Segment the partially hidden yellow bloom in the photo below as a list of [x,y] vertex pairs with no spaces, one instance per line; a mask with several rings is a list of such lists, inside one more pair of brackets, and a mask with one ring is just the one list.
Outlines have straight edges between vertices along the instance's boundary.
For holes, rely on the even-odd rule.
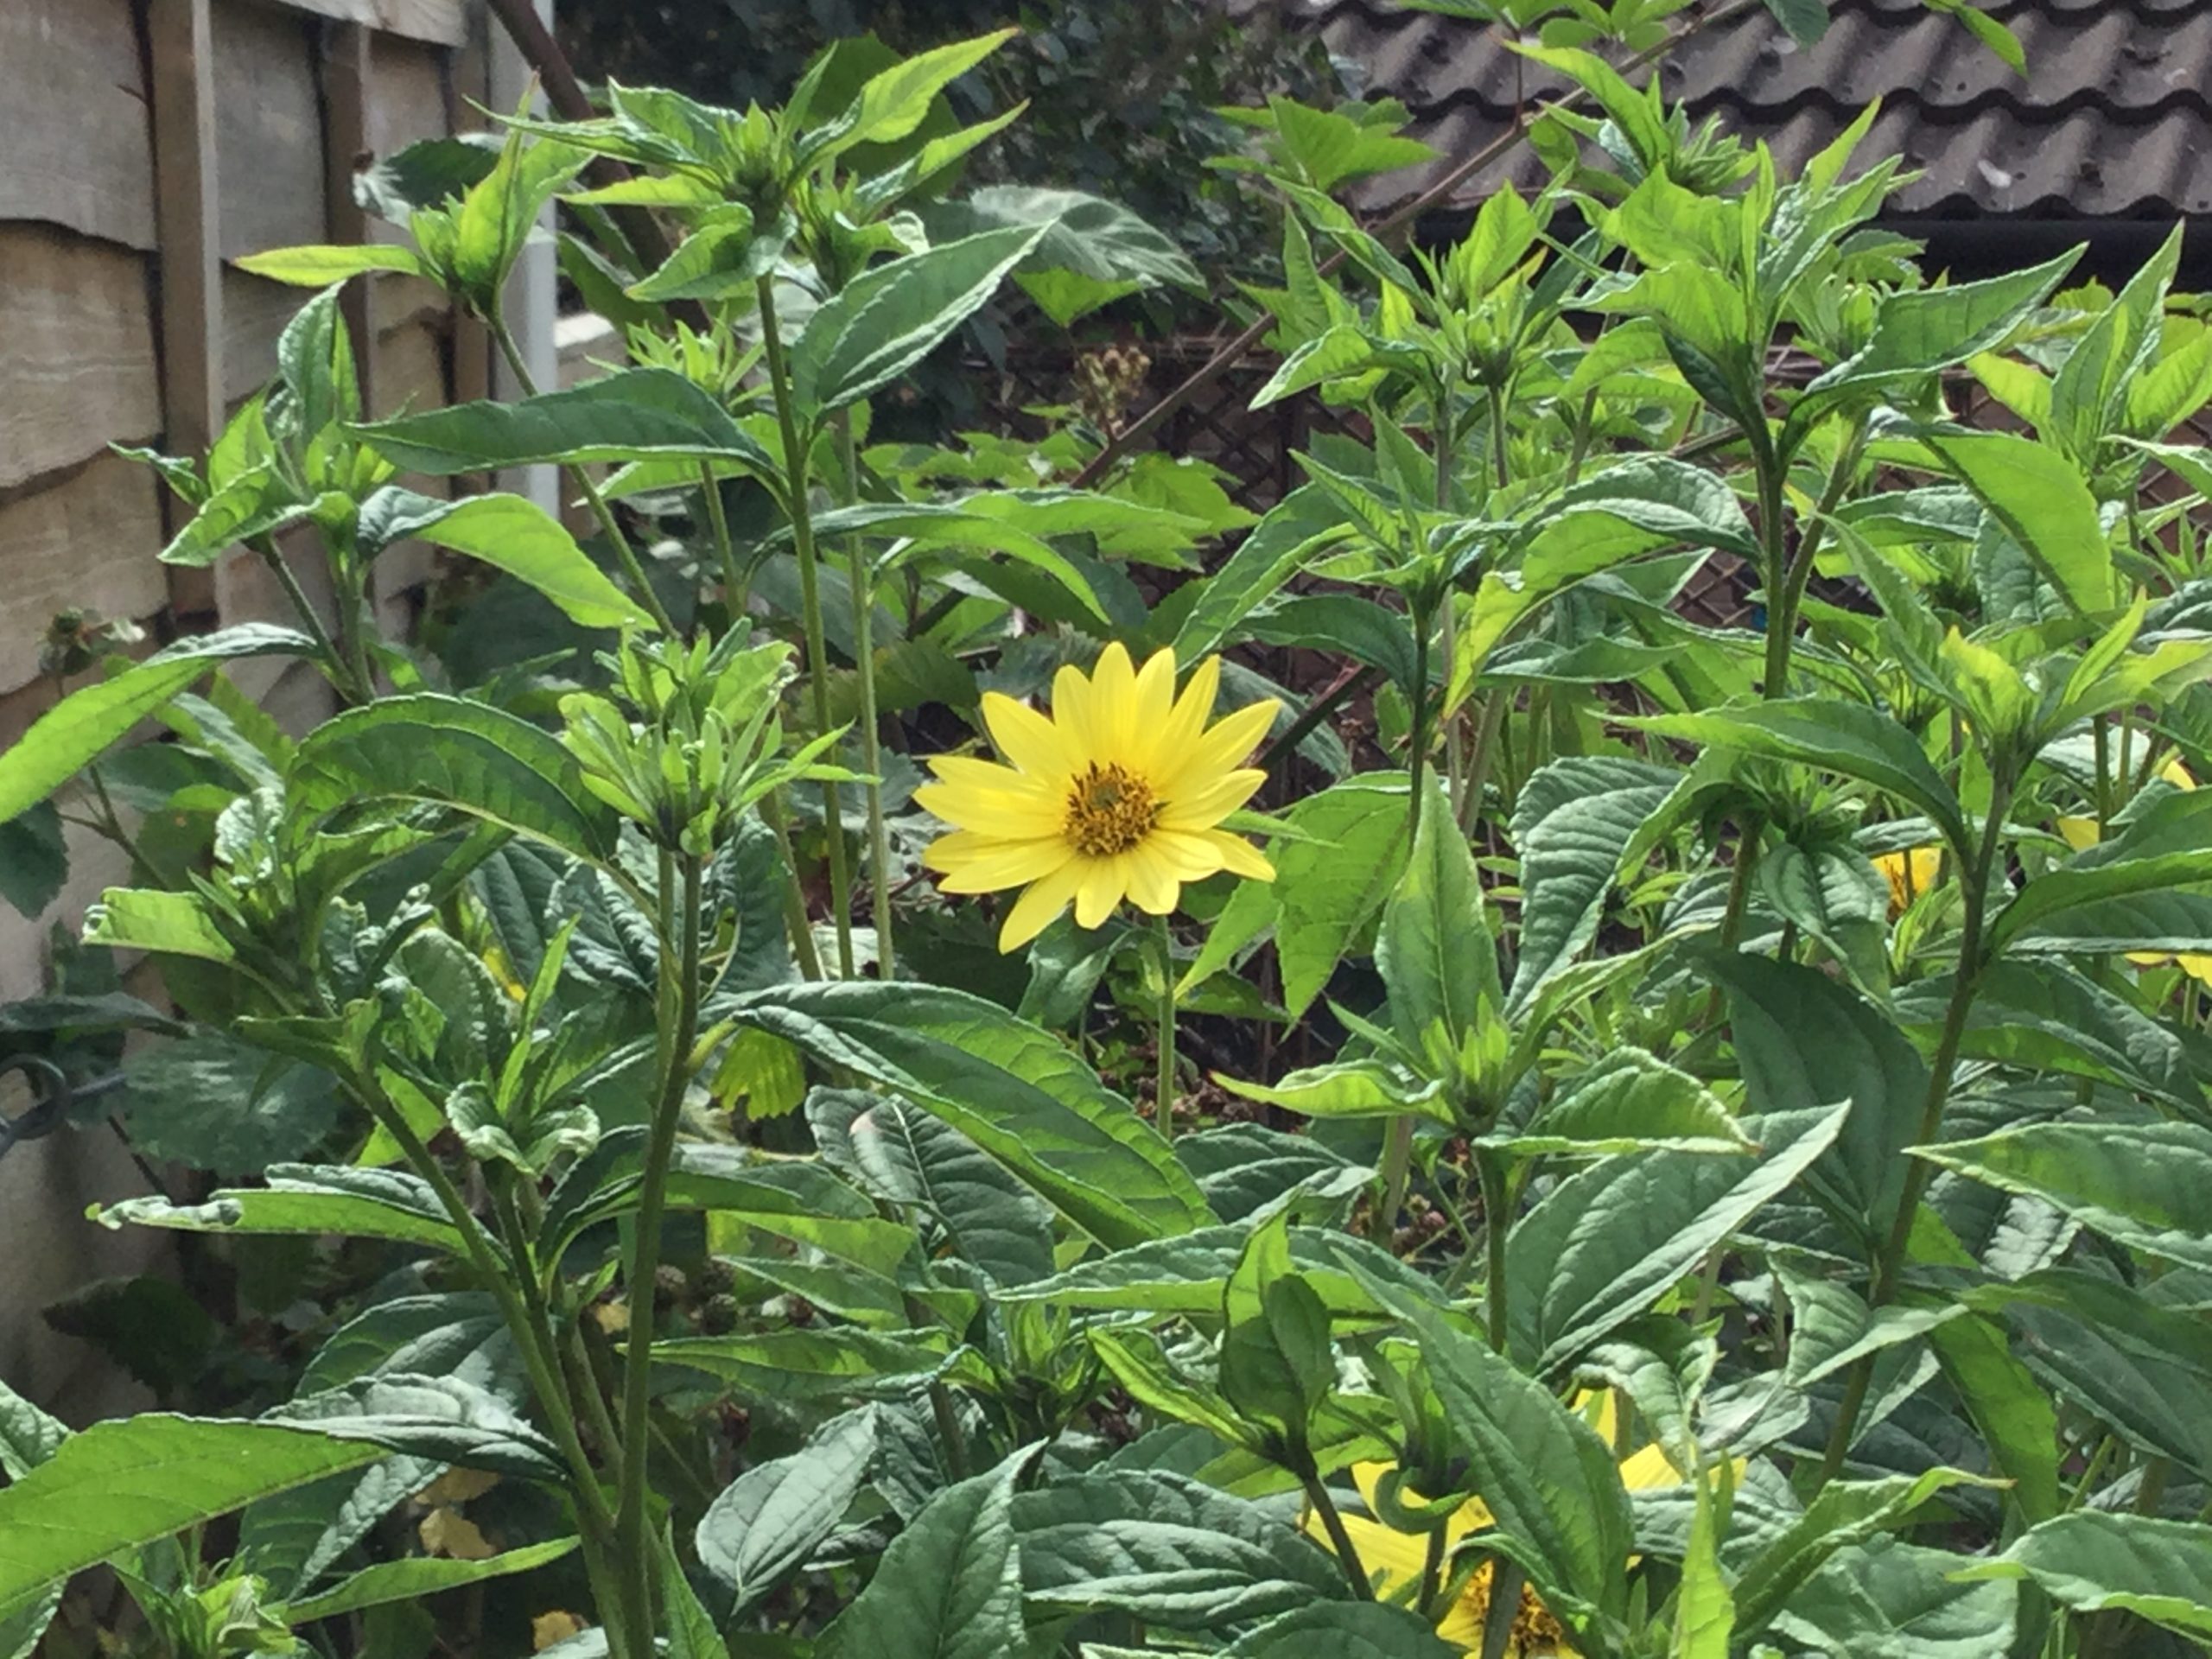
[[[1410,1605],[1418,1599],[1427,1560],[1427,1534],[1402,1532],[1378,1521],[1349,1514],[1341,1518],[1352,1548],[1370,1575],[1379,1599]],[[1473,1656],[1481,1653],[1495,1563],[1478,1566],[1455,1599],[1436,1618],[1437,1635],[1448,1645]],[[1578,1652],[1558,1621],[1524,1583],[1506,1650],[1509,1659],[1578,1659]],[[1653,1491],[1684,1484],[1686,1478],[1661,1446],[1653,1443],[1631,1453],[1618,1464],[1623,1484],[1629,1491]],[[1494,1525],[1493,1515],[1479,1499],[1470,1499],[1445,1522],[1446,1560],[1466,1538]],[[1615,1403],[1609,1389],[1601,1395],[1583,1395],[1574,1402],[1575,1411],[1595,1414],[1593,1426],[1602,1438],[1612,1438]],[[1371,1513],[1379,1513],[1376,1491],[1391,1465],[1371,1463],[1353,1465],[1351,1474]],[[1309,1535],[1327,1548],[1330,1541],[1319,1516],[1308,1510],[1301,1522]]]
[[[2202,982],[2212,985],[2212,955],[2185,953],[2177,956],[2158,951],[2134,951],[2126,953],[2127,961],[2140,966],[2158,966],[2177,962],[2186,975]],[[2056,819],[2056,832],[2077,853],[2100,842],[2101,837],[2094,816],[2061,816]],[[2177,760],[2169,760],[2158,772],[2160,778],[2180,791],[2193,791],[2197,785],[2190,772]]]
[[1220,679],[1217,658],[1200,662],[1179,697],[1173,652],[1162,649],[1137,671],[1119,642],[1104,650],[1091,677],[1067,665],[1057,673],[1049,716],[1001,693],[985,693],[981,709],[1003,764],[950,754],[929,760],[938,781],[916,791],[916,802],[952,827],[923,856],[946,893],[978,893],[1025,887],[1003,921],[999,948],[1009,952],[1027,943],[1072,903],[1080,926],[1097,927],[1125,897],[1147,913],[1164,916],[1176,908],[1181,887],[1224,871],[1271,880],[1274,868],[1249,842],[1217,827],[1264,783],[1265,772],[1243,765],[1272,724],[1280,705],[1271,699],[1236,710],[1208,728]]
[[1927,891],[1936,879],[1942,868],[1942,849],[1932,845],[1878,855],[1872,861],[1884,876],[1890,888],[1891,917],[1900,914],[1918,893]]

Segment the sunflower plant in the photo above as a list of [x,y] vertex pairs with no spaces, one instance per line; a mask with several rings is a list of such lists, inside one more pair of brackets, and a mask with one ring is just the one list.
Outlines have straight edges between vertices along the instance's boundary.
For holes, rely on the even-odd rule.
[[[1649,60],[1718,13],[1579,4],[1470,6],[1563,90],[1530,120],[1531,181],[1407,242],[1351,204],[1431,155],[1384,102],[1244,110],[1221,177],[1280,224],[1281,286],[1247,292],[1273,360],[1255,396],[1337,416],[1266,493],[1118,429],[1139,349],[1124,337],[1017,436],[931,422],[1010,329],[1083,350],[1208,280],[1162,232],[1111,200],[963,175],[1022,113],[983,103],[1001,33],[899,59],[868,41],[830,50],[773,107],[609,84],[596,112],[385,158],[363,191],[410,238],[257,254],[249,269],[307,289],[271,383],[200,457],[141,454],[180,499],[169,563],[258,558],[297,613],[126,652],[127,630],[57,627],[52,707],[0,755],[0,893],[41,912],[88,844],[121,860],[45,997],[0,1011],[0,1064],[102,1104],[147,1179],[87,1222],[194,1235],[185,1275],[84,1287],[50,1314],[127,1364],[166,1409],[78,1427],[0,1380],[0,1654],[129,1654],[997,1656],[2162,1659],[2212,1644],[2212,1050],[2211,599],[2197,552],[2212,454],[2173,435],[2212,398],[2212,344],[2172,239],[2117,288],[2075,282],[2072,260],[1949,282],[1883,215],[1904,176],[1869,110],[1796,167],[1669,105]],[[439,285],[505,346],[503,281],[550,202],[573,287],[620,328],[620,359],[575,386],[367,419],[344,285],[397,273]],[[369,602],[384,555],[410,540],[448,556],[421,630],[388,639]],[[255,658],[302,665],[328,702],[296,732],[255,703]],[[1690,621],[1681,596],[1725,569],[1751,586],[1731,625]],[[477,481],[537,463],[562,470],[564,515]],[[1965,420],[1968,379],[2018,418],[2001,432]]]

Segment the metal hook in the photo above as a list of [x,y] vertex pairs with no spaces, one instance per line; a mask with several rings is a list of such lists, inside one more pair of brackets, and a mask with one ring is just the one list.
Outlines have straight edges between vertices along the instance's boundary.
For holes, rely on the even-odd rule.
[[3,1156],[18,1142],[41,1139],[61,1127],[74,1100],[74,1092],[67,1074],[51,1061],[36,1055],[18,1054],[0,1058],[0,1077],[15,1071],[24,1074],[32,1090],[32,1104],[23,1112],[11,1118],[0,1115],[0,1156]]

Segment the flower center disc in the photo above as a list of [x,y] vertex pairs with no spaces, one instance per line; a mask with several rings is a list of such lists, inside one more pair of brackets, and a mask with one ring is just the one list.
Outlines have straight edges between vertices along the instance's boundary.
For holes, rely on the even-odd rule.
[[1065,838],[1079,852],[1090,857],[1109,857],[1134,849],[1152,831],[1161,809],[1147,781],[1120,765],[1092,763],[1071,784],[1063,829]]

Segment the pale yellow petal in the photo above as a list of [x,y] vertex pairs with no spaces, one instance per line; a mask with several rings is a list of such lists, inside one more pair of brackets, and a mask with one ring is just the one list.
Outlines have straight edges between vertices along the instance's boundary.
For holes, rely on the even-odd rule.
[[1175,909],[1179,895],[1179,883],[1167,856],[1154,845],[1158,838],[1154,836],[1122,855],[1128,874],[1128,895],[1140,910],[1154,916],[1168,915]]
[[981,699],[983,719],[1001,754],[1021,772],[1049,786],[1061,786],[1070,774],[1081,769],[1084,759],[1070,747],[1065,735],[1046,715],[999,692],[985,692]]
[[976,893],[997,891],[1036,881],[1061,868],[1077,856],[1065,842],[1054,838],[1006,843],[976,855],[944,875],[938,885],[946,893]]
[[1135,744],[1136,696],[1135,670],[1126,648],[1118,640],[1109,644],[1100,655],[1090,678],[1090,713],[1099,747],[1091,758],[1109,762],[1130,760]]
[[1103,755],[1103,734],[1091,683],[1074,664],[1063,665],[1055,674],[1052,700],[1052,717],[1071,752],[1081,756],[1085,763]]
[[2178,758],[2168,760],[2160,769],[2159,776],[2179,790],[2193,791],[2197,784],[2188,768]]
[[1250,843],[1237,836],[1220,830],[1203,831],[1203,837],[1219,855],[1224,868],[1236,874],[1258,880],[1273,880],[1276,873],[1272,863]]
[[1224,855],[1206,835],[1160,829],[1148,836],[1146,844],[1166,860],[1177,880],[1186,884],[1204,880],[1224,868]]
[[1683,1476],[1661,1446],[1655,1442],[1633,1453],[1619,1464],[1619,1471],[1624,1486],[1630,1491],[1658,1490],[1682,1484]]
[[930,757],[927,763],[937,778],[947,784],[1019,792],[1033,791],[1041,798],[1050,792],[1043,782],[994,761],[967,755],[942,754]]
[[1101,925],[1127,893],[1127,868],[1122,855],[1087,860],[1083,861],[1080,882],[1076,892],[1076,917],[1078,926],[1090,930]]
[[2177,957],[2177,961],[2186,976],[2202,983],[2212,985],[2212,956],[2193,953],[2185,953]]
[[1128,764],[1146,773],[1154,770],[1160,741],[1172,716],[1175,688],[1175,660],[1172,647],[1155,652],[1136,673],[1128,749],[1123,758]]
[[939,873],[950,872],[1007,844],[1000,839],[969,830],[955,830],[932,841],[920,856],[923,867]]
[[1001,953],[1011,952],[1028,944],[1065,909],[1073,897],[1083,872],[1082,861],[1072,860],[1032,884],[1011,906],[1001,925],[999,944]]
[[2056,827],[2059,835],[2073,850],[2078,852],[2099,842],[2101,837],[2094,817],[2082,816],[2061,816],[2056,821]]
[[1208,830],[1244,804],[1267,780],[1267,772],[1257,769],[1243,769],[1228,772],[1166,803],[1159,821],[1163,828],[1184,830]]
[[914,803],[947,823],[995,839],[1019,840],[1059,835],[1065,809],[1029,792],[979,788],[966,785],[939,784],[920,785],[914,792]]
[[1240,766],[1249,757],[1270,728],[1281,706],[1276,700],[1268,699],[1230,713],[1178,755],[1163,753],[1153,781],[1155,790],[1166,798],[1175,799]]
[[1208,657],[1194,668],[1160,734],[1156,753],[1169,763],[1197,743],[1210,719],[1218,694],[1220,668],[1218,657]]

